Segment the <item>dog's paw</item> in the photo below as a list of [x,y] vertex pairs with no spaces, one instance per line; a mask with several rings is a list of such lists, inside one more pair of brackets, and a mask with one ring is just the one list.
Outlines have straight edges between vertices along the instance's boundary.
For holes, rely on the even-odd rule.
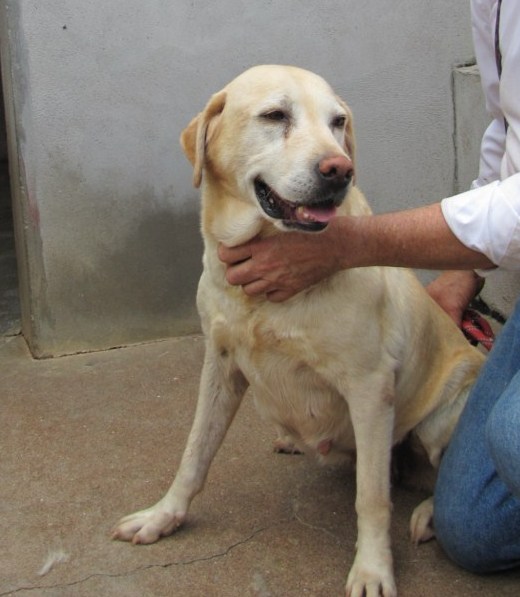
[[181,513],[177,512],[173,513],[166,510],[160,503],[150,508],[134,513],[121,519],[112,531],[112,539],[126,541],[130,541],[134,544],[150,544],[155,542],[164,536],[170,535],[183,523],[186,516],[185,512]]
[[430,497],[415,508],[410,521],[410,531],[412,542],[417,545],[420,543],[425,542],[433,538],[435,534],[433,527],[433,497]]
[[346,587],[346,597],[397,597],[397,592],[391,566],[383,566],[378,569],[374,566],[368,566],[360,565],[355,562],[348,576]]

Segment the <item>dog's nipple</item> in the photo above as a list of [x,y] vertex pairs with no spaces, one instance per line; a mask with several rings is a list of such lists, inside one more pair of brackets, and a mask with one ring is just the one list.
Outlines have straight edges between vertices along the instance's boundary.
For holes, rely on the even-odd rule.
[[330,451],[332,447],[332,440],[328,439],[327,440],[323,440],[318,444],[317,449],[320,454],[324,456],[326,456]]

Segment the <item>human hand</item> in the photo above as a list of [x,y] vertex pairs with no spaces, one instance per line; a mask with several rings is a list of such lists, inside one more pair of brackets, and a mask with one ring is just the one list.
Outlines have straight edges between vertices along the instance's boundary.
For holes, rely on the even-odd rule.
[[463,314],[471,301],[478,293],[481,289],[483,285],[483,279],[477,275],[472,271],[456,271],[445,271],[425,288],[430,295],[456,323],[460,327]]
[[236,247],[219,246],[218,251],[219,258],[227,265],[226,278],[231,285],[240,285],[248,296],[265,295],[267,299],[273,302],[282,302],[331,275],[340,269],[340,260],[334,250],[334,232],[328,230],[333,228],[332,221],[325,231],[317,233],[299,232],[290,232],[261,239],[257,238]]

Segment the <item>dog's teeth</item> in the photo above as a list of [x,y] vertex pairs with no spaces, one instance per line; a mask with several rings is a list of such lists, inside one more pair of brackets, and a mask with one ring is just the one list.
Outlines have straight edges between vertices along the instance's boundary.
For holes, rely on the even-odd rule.
[[306,219],[306,220],[310,219],[310,215],[306,210],[304,206],[298,206],[296,209],[296,213],[298,218],[302,219]]

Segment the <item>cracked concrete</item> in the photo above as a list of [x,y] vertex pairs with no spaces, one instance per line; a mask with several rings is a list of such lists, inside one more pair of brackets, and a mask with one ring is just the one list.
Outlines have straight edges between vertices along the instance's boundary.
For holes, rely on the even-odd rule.
[[[205,491],[194,500],[187,524],[174,535],[148,547],[110,541],[110,529],[120,516],[154,503],[168,487],[179,462],[194,410],[203,353],[203,338],[196,336],[108,351],[41,361],[32,360],[21,337],[0,338],[0,418],[2,422],[0,472],[0,597],[141,596],[319,596],[341,595],[355,545],[354,478],[347,470],[319,468],[308,456],[274,455],[271,446],[274,435],[270,427],[261,421],[247,397],[212,467]],[[408,521],[414,507],[425,495],[399,486],[394,489],[393,543],[397,584],[401,597],[518,595],[520,572],[481,577],[466,573],[449,562],[434,541],[417,548],[408,539]],[[51,551],[65,556],[43,576],[37,575]]]

